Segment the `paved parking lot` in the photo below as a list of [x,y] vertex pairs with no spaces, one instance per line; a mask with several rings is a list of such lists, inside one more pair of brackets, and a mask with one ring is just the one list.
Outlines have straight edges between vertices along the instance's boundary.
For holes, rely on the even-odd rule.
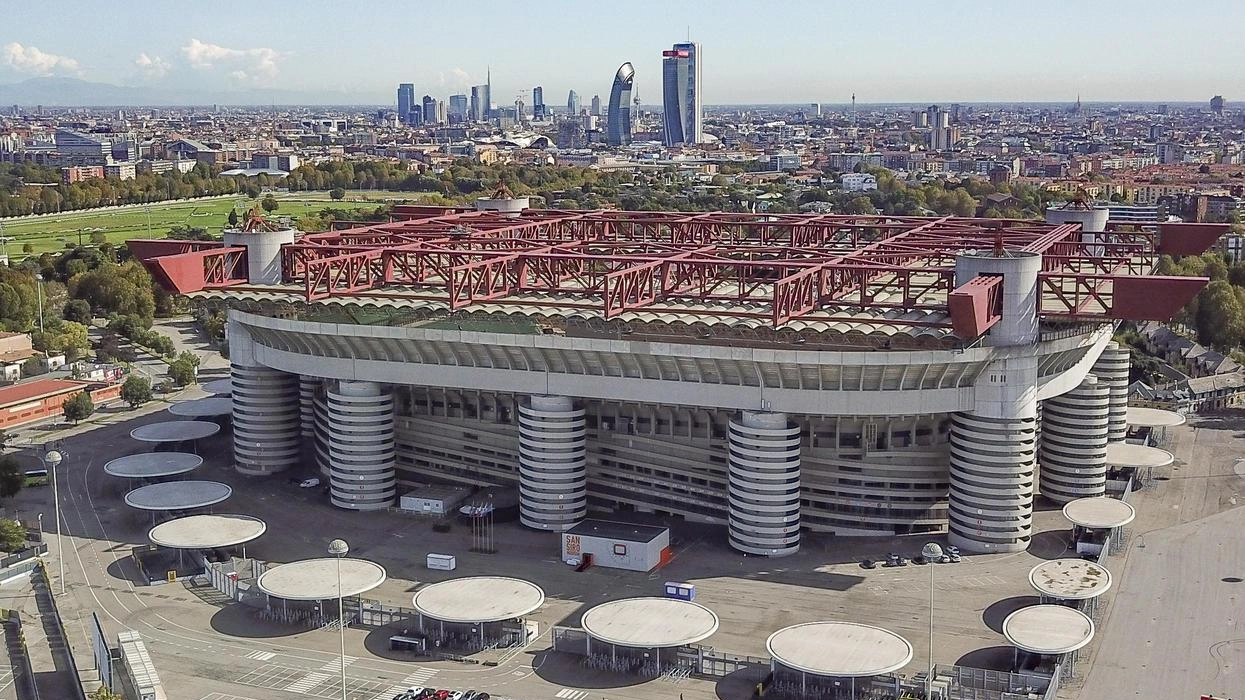
[[[369,596],[391,605],[409,606],[412,592],[425,583],[484,573],[517,576],[540,584],[549,598],[534,618],[543,626],[576,624],[584,611],[602,601],[660,593],[666,579],[695,582],[698,600],[718,613],[722,627],[706,643],[724,652],[761,657],[766,637],[784,625],[839,618],[879,625],[905,636],[916,650],[909,674],[927,664],[930,567],[862,569],[857,562],[893,551],[914,555],[925,541],[917,538],[859,539],[809,537],[799,555],[776,560],[740,556],[727,547],[722,529],[688,525],[674,529],[676,557],[664,570],[651,574],[594,569],[578,574],[558,561],[557,538],[504,523],[496,527],[497,554],[470,553],[470,532],[457,526],[447,533],[434,533],[426,520],[381,513],[348,513],[331,508],[317,490],[295,488],[281,478],[253,481],[228,468],[228,438],[222,436],[202,445],[207,462],[197,476],[231,483],[235,495],[217,511],[259,514],[270,526],[264,537],[248,547],[248,554],[276,563],[321,556],[329,538],[349,540],[353,554],[384,564],[392,578]],[[136,583],[129,549],[144,542],[149,520],[121,504],[122,489],[101,475],[106,460],[140,450],[127,436],[132,427],[162,416],[127,415],[112,425],[86,429],[64,441],[71,458],[60,486],[69,543],[69,597],[61,604],[79,659],[90,659],[85,621],[98,610],[110,634],[129,627],[143,633],[170,696],[211,700],[289,700],[300,697],[340,698],[336,632],[294,629],[261,622],[237,606],[218,607],[178,585],[149,587]],[[557,661],[546,653],[548,632],[495,667],[404,660],[388,653],[385,630],[348,629],[348,694],[361,700],[386,699],[411,684],[478,689],[522,700],[635,700],[682,695],[687,700],[747,698],[748,685],[701,680],[633,682]],[[1035,515],[1035,542],[1027,553],[964,557],[963,563],[934,566],[936,662],[991,663],[1005,644],[998,628],[1007,611],[1033,600],[1026,573],[1035,563],[1067,554],[1067,526],[1057,508],[1046,506]],[[1164,559],[1133,556],[1142,545],[1154,553],[1163,541],[1155,534],[1233,508],[1230,455],[1241,455],[1240,428],[1208,426],[1175,430],[1178,469],[1152,492],[1139,494],[1141,512],[1117,600],[1108,600],[1099,637],[1135,655],[1146,651],[1128,640],[1127,617],[1112,612],[1150,605],[1156,590],[1129,582],[1154,576],[1146,567]],[[1097,654],[1107,684],[1127,683],[1131,658],[1113,648]],[[32,489],[20,495],[15,506],[24,512],[50,512],[50,489]],[[1184,629],[1180,592],[1174,592],[1154,630]],[[456,554],[459,568],[452,573],[424,569],[427,552]],[[1096,674],[1081,666],[1087,698],[1152,696],[1104,692]],[[1237,673],[1234,645],[1219,645],[1220,674]],[[1195,634],[1187,639],[1196,648],[1235,638],[1220,629],[1212,641]],[[1171,651],[1155,641],[1154,663],[1160,666]],[[1194,534],[1173,530],[1173,543]],[[1124,558],[1106,563],[1117,575]]]

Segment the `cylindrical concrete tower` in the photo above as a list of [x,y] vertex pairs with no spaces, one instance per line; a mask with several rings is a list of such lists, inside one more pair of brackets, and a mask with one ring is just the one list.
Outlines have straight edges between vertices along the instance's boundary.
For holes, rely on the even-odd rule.
[[[975,384],[973,411],[954,414],[951,432],[948,542],[969,552],[1022,552],[1030,542],[1035,472],[1038,362],[1035,354],[1024,353],[990,362]],[[1038,341],[1037,280],[1041,267],[1041,255],[1011,251],[997,256],[992,253],[961,255],[956,260],[956,284],[965,284],[981,274],[1003,275],[1002,320],[989,330],[987,342],[997,346],[1031,346]]]
[[800,543],[800,427],[788,421],[786,414],[749,411],[744,411],[739,418],[730,420],[728,455],[728,508],[730,545],[736,549],[747,553],[770,556],[782,556],[797,553]]
[[286,244],[293,243],[298,232],[294,228],[275,231],[255,231],[227,230],[223,232],[225,247],[243,247],[247,248],[248,273],[248,281],[253,284],[280,284],[282,280],[281,247]]
[[958,413],[953,416],[951,442],[950,495],[948,509],[950,543],[967,551],[982,552],[1012,552],[1026,549],[1031,537],[1032,504],[1035,473],[1035,421],[1033,417],[994,418],[968,413]]
[[[1061,206],[1051,207],[1046,210],[1045,217],[1046,223],[1051,224],[1080,223],[1082,232],[1081,240],[1087,244],[1107,242],[1113,235],[1104,233],[1109,217],[1109,209],[1104,206],[1087,207],[1070,204],[1066,204]],[[1091,255],[1102,256],[1106,250],[1101,246],[1090,245],[1087,250]]]
[[315,433],[315,408],[314,403],[316,391],[319,387],[321,379],[314,377],[302,375],[299,379],[300,434],[304,437],[313,437]]
[[584,409],[575,407],[569,397],[536,395],[519,406],[520,518],[523,525],[536,529],[561,532],[573,527],[587,515],[586,427]]
[[1080,498],[1105,495],[1106,475],[1106,458],[1110,401],[1109,387],[1091,374],[1078,387],[1069,392],[1044,401],[1043,434],[1039,455],[1040,471],[1039,490],[1045,496],[1058,503],[1063,503]]
[[382,510],[392,505],[395,495],[395,459],[393,401],[389,392],[374,382],[340,381],[335,389],[331,387],[327,390],[328,436],[330,470],[331,502],[338,507],[355,510]]
[[298,393],[298,376],[265,367],[241,365],[233,362],[231,368],[233,410],[232,414],[235,467],[239,473],[250,475],[267,475],[283,471],[298,464],[300,451]]
[[963,254],[956,257],[955,282],[957,286],[966,284],[981,275],[999,275],[1003,277],[1003,299],[1001,320],[987,332],[991,344],[1000,346],[1029,345],[1036,342],[1038,335],[1038,293],[1037,280],[1042,264],[1042,256],[1035,253],[1015,251],[1008,251],[999,257],[988,251],[975,254]]
[[1110,401],[1110,408],[1108,426],[1108,441],[1113,442],[1122,442],[1127,436],[1127,418],[1128,390],[1130,371],[1130,350],[1126,347],[1121,347],[1117,342],[1109,342],[1091,371],[1101,383],[1109,387]]

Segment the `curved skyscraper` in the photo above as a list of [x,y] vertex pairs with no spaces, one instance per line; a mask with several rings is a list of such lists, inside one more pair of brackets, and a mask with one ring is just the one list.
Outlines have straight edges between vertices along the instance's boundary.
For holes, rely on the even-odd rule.
[[699,143],[703,141],[703,122],[702,113],[700,44],[691,42],[675,44],[672,49],[663,52],[663,77],[664,143],[668,146]]
[[628,145],[631,141],[632,135],[632,124],[631,105],[634,76],[634,69],[630,61],[620,65],[613,82],[607,112],[607,141],[610,146]]

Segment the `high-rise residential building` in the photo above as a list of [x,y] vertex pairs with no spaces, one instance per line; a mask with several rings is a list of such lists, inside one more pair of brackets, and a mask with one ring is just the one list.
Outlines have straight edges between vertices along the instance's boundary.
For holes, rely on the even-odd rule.
[[671,49],[663,52],[663,74],[664,144],[670,145],[699,143],[703,141],[703,115],[701,89],[702,64],[700,43],[676,43]]
[[625,62],[617,71],[612,86],[609,100],[607,116],[607,144],[614,146],[628,145],[631,141],[632,133],[632,100],[634,76],[634,68],[630,62]]
[[533,105],[532,111],[533,113],[533,119],[540,120],[545,118],[546,114],[545,104],[543,98],[543,86],[537,86],[532,89]]
[[449,96],[448,105],[448,114],[452,117],[456,116],[460,118],[465,118],[468,113],[468,97],[464,94],[458,94]]
[[415,102],[415,94],[414,85],[409,83],[403,83],[398,86],[397,95],[397,104],[399,120],[403,123],[409,123],[409,118]]
[[579,114],[581,105],[579,96],[576,91],[572,89],[569,91],[567,103],[568,113],[574,116]]
[[594,95],[590,103],[590,114],[593,116],[600,116],[602,103],[601,99],[599,95]]

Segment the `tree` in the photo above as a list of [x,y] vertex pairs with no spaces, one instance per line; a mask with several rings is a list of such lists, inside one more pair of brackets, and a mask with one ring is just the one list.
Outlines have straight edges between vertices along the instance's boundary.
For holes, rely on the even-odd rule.
[[122,696],[112,691],[106,686],[101,686],[87,695],[88,700],[124,700]]
[[92,317],[91,306],[87,301],[80,299],[70,299],[65,305],[62,311],[62,315],[65,320],[72,321],[87,326],[91,323]]
[[28,377],[36,376],[44,373],[45,367],[42,359],[37,357],[33,357],[23,361],[21,368],[21,377]]
[[89,392],[84,390],[71,398],[62,405],[63,414],[66,419],[71,421],[76,425],[78,422],[87,418],[94,412],[95,406]]
[[0,550],[11,553],[23,549],[26,539],[26,530],[20,523],[15,520],[8,518],[0,518]]
[[261,202],[261,207],[265,212],[270,213],[275,211],[279,208],[279,204],[275,198],[271,194],[266,196],[265,196]]
[[1234,288],[1226,281],[1221,279],[1213,281],[1199,293],[1193,313],[1198,339],[1202,342],[1220,349],[1236,348],[1245,338],[1245,306]]
[[[24,485],[24,470],[15,457],[10,455],[0,458],[0,498],[11,497],[17,494]],[[12,551],[10,548],[5,551]]]
[[330,198],[336,201],[344,199],[346,193],[343,188],[338,187],[330,190],[329,193]]
[[228,215],[227,220],[228,226],[231,228],[237,228],[239,220],[238,215],[236,209],[231,209]]
[[197,364],[191,362],[183,356],[175,360],[169,365],[168,374],[173,383],[179,386],[186,386],[194,382],[196,376]]
[[125,381],[122,386],[120,396],[133,409],[149,401],[153,398],[153,394],[151,384],[149,380],[135,375],[130,375]]

